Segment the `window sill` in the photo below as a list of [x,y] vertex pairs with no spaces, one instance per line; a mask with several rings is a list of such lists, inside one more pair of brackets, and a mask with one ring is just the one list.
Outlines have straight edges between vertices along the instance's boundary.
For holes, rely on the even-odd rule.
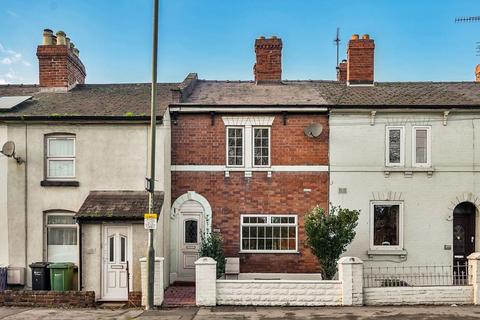
[[239,251],[239,254],[300,254],[300,252],[298,251]]
[[405,177],[410,177],[415,173],[427,173],[427,176],[430,177],[432,176],[434,171],[435,171],[435,168],[431,167],[388,167],[388,166],[383,169],[385,177],[390,177],[388,176],[392,173],[404,173]]
[[397,256],[406,257],[407,255],[407,251],[405,250],[388,250],[384,249],[386,250],[368,250],[367,253],[368,256]]
[[40,185],[43,187],[79,187],[79,181],[68,181],[62,180],[64,181],[46,180],[44,180],[40,182]]

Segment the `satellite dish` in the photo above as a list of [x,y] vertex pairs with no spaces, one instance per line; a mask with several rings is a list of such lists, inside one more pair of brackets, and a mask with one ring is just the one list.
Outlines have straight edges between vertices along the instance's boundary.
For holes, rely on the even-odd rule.
[[316,138],[317,137],[321,134],[323,130],[323,126],[321,124],[317,124],[315,123],[306,127],[304,130],[305,135],[308,137]]
[[12,141],[7,141],[3,146],[1,152],[4,155],[8,157],[14,157],[15,153],[15,143]]
[[15,155],[15,143],[12,141],[7,141],[3,146],[1,151],[0,152],[1,153],[6,156],[12,158],[16,160],[18,164],[21,164],[25,162],[22,158]]

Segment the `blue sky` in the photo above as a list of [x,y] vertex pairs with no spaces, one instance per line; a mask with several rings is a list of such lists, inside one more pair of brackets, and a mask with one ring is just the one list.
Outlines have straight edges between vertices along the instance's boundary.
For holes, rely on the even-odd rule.
[[[476,42],[480,40],[480,23],[454,23],[456,16],[480,15],[479,0],[350,0],[346,1],[300,0],[160,0],[159,71],[159,80],[163,82],[181,81],[188,72],[197,72],[202,79],[252,79],[252,67],[255,59],[253,48],[254,39],[261,35],[277,35],[283,39],[283,79],[334,79],[336,54],[333,42],[337,25],[341,33],[341,53],[344,57],[348,38],[354,33],[369,33],[376,43],[375,80],[383,81],[472,81],[474,67],[480,60],[476,53]],[[0,0],[0,83],[38,83],[36,47],[41,41],[42,29],[64,30],[80,50],[80,55],[87,69],[87,83],[148,82],[150,78],[151,52],[152,0]]]

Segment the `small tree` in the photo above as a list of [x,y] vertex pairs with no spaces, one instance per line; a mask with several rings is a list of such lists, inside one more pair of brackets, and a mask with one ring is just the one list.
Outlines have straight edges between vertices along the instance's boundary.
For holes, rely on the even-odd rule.
[[210,257],[214,259],[217,263],[216,269],[217,275],[217,279],[223,276],[225,272],[225,266],[226,262],[223,247],[223,239],[220,233],[209,233],[208,235],[202,236],[202,240],[200,246],[200,257]]
[[322,275],[323,279],[332,279],[335,275],[337,266],[337,262],[340,256],[346,249],[356,235],[355,229],[358,223],[358,218],[361,211],[355,210],[344,209],[340,207],[331,207],[329,215],[323,208],[316,206],[305,216],[305,231],[307,239],[307,244],[322,265]]

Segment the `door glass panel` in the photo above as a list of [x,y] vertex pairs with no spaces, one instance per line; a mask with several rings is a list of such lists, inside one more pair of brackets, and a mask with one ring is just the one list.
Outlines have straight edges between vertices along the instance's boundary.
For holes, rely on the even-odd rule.
[[109,237],[109,262],[114,262],[115,260],[115,240],[114,236],[110,236],[112,237]]
[[185,243],[197,243],[198,241],[198,224],[196,220],[186,220],[185,223],[184,227],[185,239]]
[[454,226],[453,238],[454,248],[454,252],[457,253],[464,253],[465,251],[465,231],[462,225],[459,224]]
[[123,237],[122,235],[120,242],[121,240],[121,262],[125,262],[126,260],[126,237]]

